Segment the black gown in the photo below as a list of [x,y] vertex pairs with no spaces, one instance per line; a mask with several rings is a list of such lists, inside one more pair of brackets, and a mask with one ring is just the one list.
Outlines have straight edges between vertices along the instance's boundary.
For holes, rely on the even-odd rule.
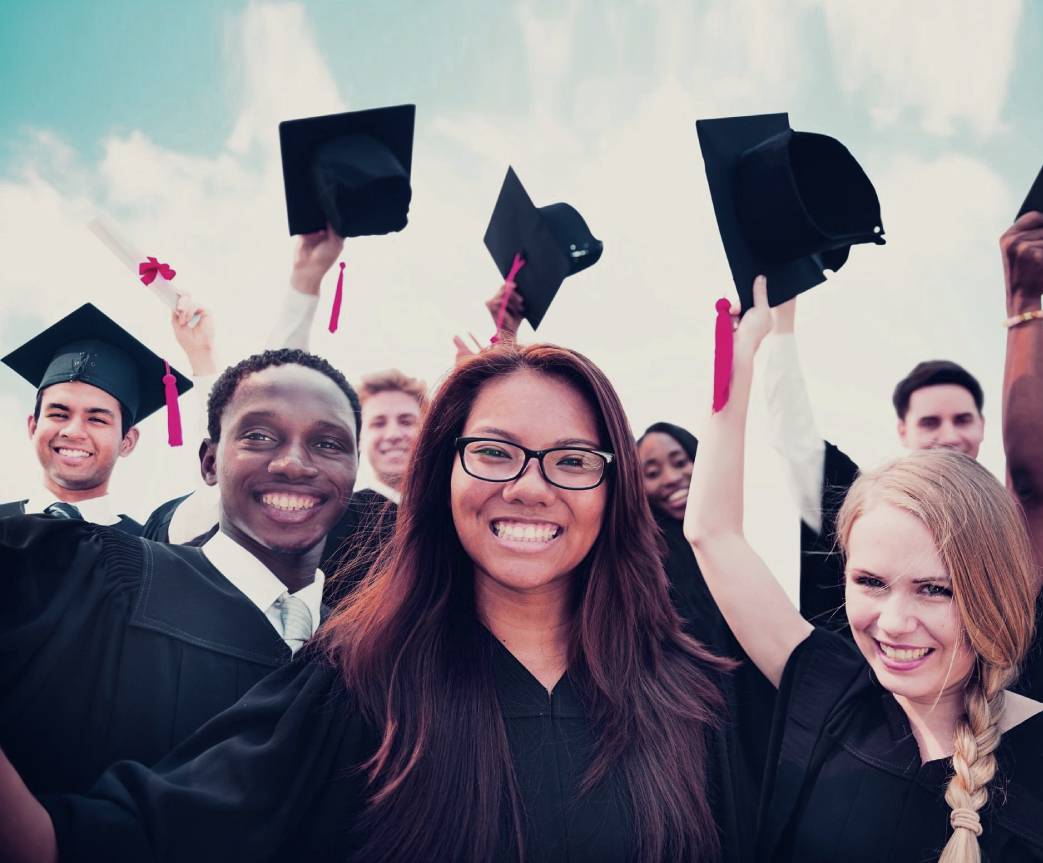
[[[124,514],[118,514],[118,521],[108,526],[133,536],[142,536],[144,532],[144,526],[135,520]],[[28,499],[0,503],[0,518],[25,515]]]
[[[935,863],[951,832],[944,790],[951,773],[951,758],[922,763],[907,718],[891,694],[876,684],[865,660],[847,639],[819,628],[792,653],[784,672],[772,736],[771,767],[766,777],[756,860],[808,863]],[[979,840],[986,863],[1024,863],[1043,860],[1043,713],[1004,733],[997,751],[999,766],[987,806],[981,813],[983,833]]]
[[397,516],[397,504],[375,490],[363,489],[352,495],[344,515],[328,534],[323,556],[324,560],[323,570],[329,574],[324,586],[323,601],[332,608],[365,576],[377,555],[390,541],[394,532]]
[[[128,761],[112,767],[87,796],[55,796],[42,798],[54,822],[62,861],[187,861],[346,861],[355,859],[361,843],[359,816],[364,807],[365,785],[356,768],[379,745],[379,735],[361,717],[339,674],[319,652],[307,648],[290,666],[274,673],[151,770]],[[595,733],[570,674],[566,674],[550,694],[491,634],[481,630],[478,652],[490,662],[525,814],[526,860],[612,863],[634,859],[633,819],[618,775],[614,773],[587,795],[578,795],[579,782],[589,763]],[[734,786],[728,741],[723,732],[711,732],[707,787],[721,832],[726,861],[748,860],[752,838],[741,789]],[[504,839],[494,860],[513,860],[512,842]]]
[[29,515],[0,521],[0,745],[34,792],[83,790],[115,761],[129,758],[152,764],[216,714],[235,703],[253,684],[290,659],[290,650],[263,613],[210,564],[198,548],[157,544],[81,521]]
[[701,572],[690,544],[684,536],[681,522],[657,512],[655,516],[666,544],[664,566],[675,606],[686,621],[686,631],[702,642],[716,654],[737,661],[738,667],[723,679],[722,687],[733,719],[729,732],[733,737],[735,752],[732,765],[738,783],[755,790],[760,787],[768,753],[768,743],[777,690],[755,666],[738,643],[717,606]]

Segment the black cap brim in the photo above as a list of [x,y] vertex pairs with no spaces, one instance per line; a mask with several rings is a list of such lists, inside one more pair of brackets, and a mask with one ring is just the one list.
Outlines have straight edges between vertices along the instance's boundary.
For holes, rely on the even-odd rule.
[[760,259],[743,234],[736,208],[733,183],[736,166],[744,152],[773,136],[790,128],[787,113],[698,120],[696,126],[717,223],[743,311],[753,306],[752,285],[756,274],[767,276],[770,306],[776,306],[825,281],[822,260],[815,255],[782,264],[770,264]]
[[1042,167],[1027,195],[1015,219],[1019,218],[1028,212],[1034,211],[1043,212],[1043,169]]
[[[336,229],[340,223],[345,236],[389,233],[404,226],[407,219],[415,114],[415,105],[396,106],[286,121],[279,124],[279,132],[289,231],[291,235],[310,233],[324,229],[329,221]],[[374,217],[368,219],[364,213],[339,214],[325,210],[316,187],[315,166],[316,156],[324,145],[349,136],[367,137],[386,148],[387,154],[401,166],[402,174],[394,180],[394,202],[390,207],[386,196],[380,193],[388,187],[387,177],[377,180],[372,186]],[[361,201],[353,201],[358,206],[366,207]]]
[[[38,389],[62,382],[78,381],[95,386],[117,399],[131,414],[131,422],[136,424],[166,405],[163,378],[167,370],[162,359],[95,306],[86,303],[2,358],[3,362]],[[179,395],[191,389],[192,381],[171,366]]]

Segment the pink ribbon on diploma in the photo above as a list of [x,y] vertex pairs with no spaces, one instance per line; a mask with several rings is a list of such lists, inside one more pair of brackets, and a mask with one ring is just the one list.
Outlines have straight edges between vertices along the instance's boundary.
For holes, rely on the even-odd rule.
[[516,253],[513,260],[512,265],[505,280],[506,289],[497,314],[496,325],[497,332],[490,339],[490,344],[496,344],[499,340],[499,331],[501,330],[508,303],[513,292],[516,288],[515,279],[521,268],[525,265],[525,261],[520,253]]
[[154,257],[148,256],[146,261],[139,263],[138,270],[141,282],[147,286],[152,284],[158,274],[168,281],[172,280],[176,276],[176,271],[171,268],[168,264],[160,262]]

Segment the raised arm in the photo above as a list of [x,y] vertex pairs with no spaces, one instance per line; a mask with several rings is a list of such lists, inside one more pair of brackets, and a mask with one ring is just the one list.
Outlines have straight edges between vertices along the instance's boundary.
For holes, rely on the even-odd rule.
[[746,312],[735,333],[732,376],[729,402],[706,423],[696,458],[683,528],[716,603],[742,648],[766,678],[777,688],[790,653],[812,630],[811,625],[802,618],[761,558],[753,550],[743,533],[743,493],[746,421],[756,350],[771,327],[765,277],[758,277],[754,284],[754,307]]
[[[1023,507],[1038,563],[1043,567],[1043,434],[1039,433],[1043,425],[1043,318],[1029,316],[1021,322],[1009,322],[1003,389],[1003,438],[1007,461],[1008,484],[1019,499]],[[1043,213],[1033,211],[1025,214],[1001,237],[1000,243],[1004,267],[1008,318],[1040,311],[1043,288]]]
[[332,227],[328,226],[322,230],[300,236],[297,242],[290,278],[290,290],[285,296],[282,308],[274,328],[267,338],[267,347],[309,350],[310,332],[317,308],[322,279],[334,264],[343,249],[344,239],[335,233]]

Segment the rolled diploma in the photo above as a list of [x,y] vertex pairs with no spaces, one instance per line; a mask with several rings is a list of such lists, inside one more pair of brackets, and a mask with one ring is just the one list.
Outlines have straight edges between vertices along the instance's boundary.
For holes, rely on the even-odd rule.
[[[136,256],[129,251],[129,244],[119,237],[112,224],[102,216],[98,216],[87,225],[91,231],[135,276],[139,277],[139,264],[147,260],[146,255]],[[188,292],[180,292],[171,282],[158,273],[151,284],[146,286],[157,298],[172,310],[176,309],[180,297]],[[200,322],[200,315],[196,314],[189,322],[189,327],[193,328]]]

